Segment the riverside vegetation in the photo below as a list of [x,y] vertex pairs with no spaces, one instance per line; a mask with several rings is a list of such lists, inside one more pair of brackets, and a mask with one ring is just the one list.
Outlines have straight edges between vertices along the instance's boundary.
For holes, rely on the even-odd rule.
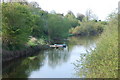
[[[92,36],[99,35],[100,39],[98,41],[96,49],[85,55],[86,57],[81,56],[81,59],[82,63],[74,64],[76,65],[77,75],[84,77],[93,78],[93,77],[98,78],[110,78],[117,77],[118,63],[118,42],[117,21],[118,23],[117,14],[118,13],[110,15],[110,18],[106,21],[97,20],[93,17],[95,16],[89,16],[93,14],[89,12],[86,16],[81,14],[77,15],[77,17],[70,11],[65,15],[57,13],[54,10],[50,13],[41,9],[38,5],[33,5],[33,3],[23,2],[19,2],[21,3],[2,3],[2,30],[0,33],[2,33],[2,46],[4,50],[11,51],[21,50],[26,49],[31,46],[44,45],[52,44],[57,43],[63,43],[63,40],[68,38],[70,36]],[[82,65],[84,67],[78,67]]]
[[[2,6],[2,21],[3,19],[2,26],[2,34],[3,48],[9,50],[17,50],[30,46],[34,46],[39,44],[43,45],[44,44],[48,44],[59,43],[54,41],[58,40],[61,41],[71,35],[74,35],[79,34],[84,36],[87,35],[95,35],[102,32],[104,28],[104,25],[106,25],[107,22],[102,21],[98,21],[94,19],[90,20],[87,20],[85,16],[78,15],[78,17],[74,17],[76,16],[70,11],[64,16],[63,14],[55,13],[57,12],[53,11],[50,13],[41,9],[39,6],[32,6],[32,3],[26,3],[22,2],[24,3],[3,3]],[[103,24],[104,22],[105,24]]]
[[[88,78],[118,78],[118,17],[117,13],[112,13],[109,17],[109,22],[107,26],[106,26],[104,31],[100,37],[97,43],[96,49],[91,51],[90,53],[83,56],[77,61],[78,63],[79,64],[75,64],[77,73],[77,75],[84,77],[84,76]],[[82,63],[79,63],[79,61],[82,61]],[[82,67],[79,66],[83,65],[82,66]]]

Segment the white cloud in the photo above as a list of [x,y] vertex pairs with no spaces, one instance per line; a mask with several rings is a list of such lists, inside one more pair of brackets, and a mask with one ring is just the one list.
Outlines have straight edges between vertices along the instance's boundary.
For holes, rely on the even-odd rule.
[[88,9],[92,9],[92,10],[99,18],[100,19],[104,20],[108,15],[109,14],[116,8],[118,7],[118,1],[120,0],[28,0],[31,1],[35,1],[39,3],[40,7],[44,10],[48,11],[49,12],[52,10],[54,10],[59,13],[64,13],[66,14],[68,10],[70,10],[75,14],[79,13],[77,12],[85,14],[86,10]]

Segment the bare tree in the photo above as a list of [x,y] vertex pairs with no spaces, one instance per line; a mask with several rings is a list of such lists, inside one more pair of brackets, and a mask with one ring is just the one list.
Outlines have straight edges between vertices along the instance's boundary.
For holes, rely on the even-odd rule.
[[98,20],[98,18],[96,14],[95,15],[91,9],[89,9],[86,11],[86,15],[87,21],[92,20]]
[[92,10],[90,9],[89,8],[86,12],[86,17],[88,22],[89,21],[92,14]]

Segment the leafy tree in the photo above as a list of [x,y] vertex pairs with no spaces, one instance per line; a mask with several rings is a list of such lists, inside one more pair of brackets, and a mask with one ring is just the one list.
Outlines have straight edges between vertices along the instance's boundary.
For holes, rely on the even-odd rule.
[[68,34],[68,31],[70,27],[70,25],[67,19],[68,18],[65,18],[59,15],[55,14],[49,14],[48,17],[48,34],[50,37],[48,38],[52,39],[52,40],[65,38]]
[[43,34],[44,36],[44,25],[45,23],[44,18],[45,12],[37,8],[32,7],[31,10],[33,18],[33,23],[34,21],[32,28],[31,26],[32,33],[31,31],[31,36],[36,37],[37,37],[37,38],[42,36]]
[[30,35],[32,23],[33,23],[33,18],[31,17],[31,13],[28,6],[26,5],[22,5],[18,3],[3,3],[2,6],[2,15],[3,13],[2,18],[3,21],[2,26],[2,32],[3,38],[2,36],[3,40],[3,46],[9,48],[11,50],[15,50],[13,49],[19,48],[25,44],[26,44],[26,43],[28,40],[29,35]]
[[75,16],[73,12],[69,10],[67,14],[70,15],[72,15],[75,19]]
[[82,14],[78,13],[77,15],[77,19],[81,21],[82,23],[82,21],[85,16]]
[[73,13],[71,11],[69,12],[64,16],[69,20],[69,24],[70,23],[72,27],[76,27],[78,25],[78,21]]

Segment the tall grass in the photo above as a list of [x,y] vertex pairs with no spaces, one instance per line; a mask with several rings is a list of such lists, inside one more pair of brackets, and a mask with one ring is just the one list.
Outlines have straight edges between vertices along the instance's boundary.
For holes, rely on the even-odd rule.
[[[91,52],[92,53],[87,54],[85,58],[82,57],[81,60],[83,62],[76,65],[77,66],[76,71],[77,69],[77,75],[82,76],[80,77],[95,78],[117,78],[118,76],[118,22],[117,13],[116,15],[109,19],[110,20],[108,25],[105,29],[98,42],[97,45],[96,49]],[[80,67],[81,66],[83,67]]]

